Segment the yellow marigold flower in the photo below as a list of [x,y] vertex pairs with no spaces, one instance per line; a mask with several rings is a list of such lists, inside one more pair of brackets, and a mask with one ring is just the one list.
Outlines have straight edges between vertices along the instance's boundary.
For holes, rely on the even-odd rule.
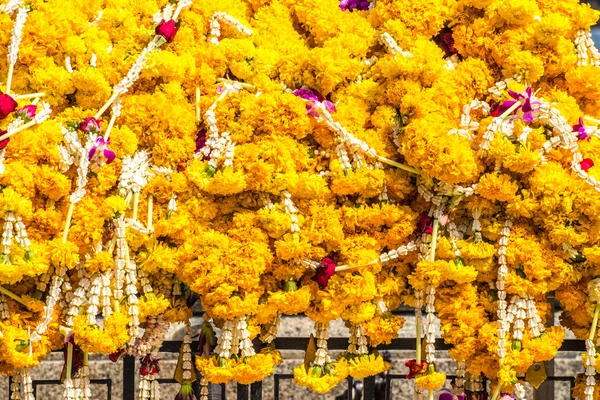
[[299,289],[294,291],[280,291],[271,293],[268,302],[272,304],[280,313],[288,315],[295,315],[304,312],[309,306],[311,298],[310,286],[304,286]]
[[32,212],[32,204],[29,198],[24,197],[18,193],[11,187],[6,187],[8,188],[3,189],[0,195],[0,214],[3,218],[7,212],[11,212],[15,213],[25,219],[30,219]]
[[77,345],[81,347],[84,351],[91,353],[111,354],[126,344],[129,338],[127,326],[129,322],[129,316],[120,312],[113,312],[111,315],[104,319],[103,328],[101,329],[97,326],[89,324],[86,315],[80,315],[76,316],[73,328],[73,334]]
[[516,191],[518,190],[518,184],[512,180],[510,176],[505,174],[489,173],[491,174],[484,174],[479,181],[478,188],[478,193],[485,198],[504,202],[508,202],[514,199]]
[[299,385],[307,387],[319,394],[323,394],[327,393],[345,379],[348,375],[349,370],[347,362],[345,359],[341,359],[336,362],[325,365],[325,372],[323,367],[317,366],[310,367],[307,373],[306,367],[303,365],[294,368],[294,382]]
[[402,317],[389,315],[377,316],[371,320],[366,322],[362,325],[364,334],[369,338],[370,345],[374,347],[384,343],[387,344],[391,343],[391,340],[397,338],[400,330],[403,326],[405,321]]
[[227,384],[234,378],[233,370],[235,366],[235,360],[226,360],[226,366],[223,367],[219,365],[219,361],[216,356],[196,356],[196,366],[201,375],[210,383],[219,384]]
[[116,195],[105,198],[102,204],[103,215],[105,219],[109,220],[111,219],[118,218],[125,215],[125,211],[126,211],[128,207],[127,203],[124,198],[118,195]]
[[273,372],[275,366],[274,361],[276,361],[270,354],[260,353],[240,360],[235,366],[232,371],[232,379],[237,382],[246,385],[263,380]]
[[563,328],[559,326],[553,326],[548,328],[537,338],[531,338],[528,336],[523,338],[523,347],[528,349],[528,350],[532,355],[535,362],[541,362],[550,360],[555,357],[558,350],[562,344],[565,336],[565,332]]
[[158,296],[151,294],[147,294],[140,297],[138,304],[139,314],[139,318],[140,322],[144,322],[147,318],[152,316],[156,316],[165,312],[170,305],[170,301],[161,294]]
[[43,165],[35,169],[36,175],[36,186],[39,191],[50,199],[56,201],[57,201],[64,197],[68,196],[71,190],[71,182],[68,177],[51,168],[47,165]]
[[383,358],[378,354],[372,354],[367,354],[354,357],[349,360],[349,375],[356,379],[362,379],[371,376],[377,375],[391,368],[391,364],[383,360]]
[[446,380],[446,375],[435,371],[422,375],[415,377],[415,380],[416,385],[423,389],[430,390],[435,390],[441,388],[444,384]]
[[510,54],[504,61],[502,71],[505,77],[521,76],[529,82],[534,83],[538,81],[544,74],[544,66],[542,60],[538,57],[534,56],[530,51],[520,51]]
[[49,241],[45,250],[45,258],[49,260],[50,263],[56,267],[60,266],[69,269],[71,269],[75,267],[79,261],[79,250],[76,244],[70,241],[63,243],[62,238],[56,238],[56,239]]

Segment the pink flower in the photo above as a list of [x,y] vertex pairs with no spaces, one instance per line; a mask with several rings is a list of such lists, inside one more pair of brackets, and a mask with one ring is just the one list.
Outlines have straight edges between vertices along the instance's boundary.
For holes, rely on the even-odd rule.
[[583,119],[581,116],[579,119],[579,123],[573,126],[573,132],[577,132],[578,141],[579,140],[583,140],[587,139],[588,141],[592,138],[591,137],[588,133],[584,124]]
[[17,103],[10,95],[6,94],[0,94],[0,120],[4,119],[17,108],[18,104]]
[[327,286],[329,280],[335,273],[336,264],[330,256],[326,256],[320,263],[316,271],[316,275],[312,279],[317,282],[320,288],[321,289],[325,289]]
[[587,159],[583,159],[580,163],[580,165],[583,170],[587,172],[588,170],[594,166],[594,161],[589,158],[585,158]]
[[176,22],[173,20],[166,21],[162,20],[157,26],[155,30],[156,35],[159,35],[164,37],[168,43],[172,42],[179,28],[176,26]]
[[87,118],[79,124],[79,129],[87,133],[99,133],[101,130],[100,123],[101,121],[94,118],[95,117],[90,117],[88,118]]
[[[5,140],[0,141],[0,150],[6,148],[10,140],[10,138],[3,139]],[[0,136],[1,136],[7,133],[7,131],[3,130],[0,129]]]
[[26,120],[30,120],[34,118],[36,113],[37,107],[38,106],[31,104],[33,105],[28,105],[21,108],[17,111],[17,112],[22,119]]
[[96,143],[90,150],[88,154],[88,160],[91,161],[98,150],[102,150],[107,163],[108,164],[112,163],[116,157],[115,153],[107,147],[110,142],[110,138],[106,142],[103,137],[99,137],[96,141]]
[[294,91],[293,94],[305,100],[307,100],[311,103],[306,105],[306,113],[314,117],[319,117],[319,114],[317,106],[321,105],[325,107],[328,112],[332,113],[336,112],[335,104],[330,101],[325,100],[323,96],[314,90],[310,89],[302,88]]
[[420,219],[418,223],[417,230],[420,233],[424,233],[431,234],[433,231],[433,219],[426,214],[423,214]]

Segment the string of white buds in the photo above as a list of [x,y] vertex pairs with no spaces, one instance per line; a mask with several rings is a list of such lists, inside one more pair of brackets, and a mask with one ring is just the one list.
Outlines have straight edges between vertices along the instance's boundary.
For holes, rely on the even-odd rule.
[[0,13],[4,13],[12,16],[12,15],[19,7],[23,2],[23,0],[8,0],[8,2],[2,5],[0,5]]
[[64,389],[63,390],[63,399],[66,400],[78,400],[76,396],[76,391],[73,380],[71,377],[66,377],[64,380],[63,385]]
[[4,174],[5,170],[4,159],[5,161],[6,152],[7,148],[5,147],[2,149],[0,149],[0,175]]
[[164,8],[163,10],[159,10],[153,17],[155,24],[159,24],[162,21],[168,21],[172,19],[173,14],[175,10],[175,4],[173,3],[168,3]]
[[290,217],[291,221],[290,231],[293,233],[299,232],[300,230],[298,223],[297,213],[298,211],[292,199],[291,200],[292,194],[285,190],[281,192],[282,201],[286,214]]
[[480,156],[484,154],[489,150],[491,142],[492,142],[497,132],[504,135],[504,136],[509,137],[513,136],[514,132],[514,124],[509,120],[511,119],[506,119],[501,116],[498,117],[494,117],[491,122],[487,127],[486,130],[482,136],[482,140],[478,147],[479,151],[478,153]]
[[13,240],[14,232],[14,225],[16,221],[15,214],[11,211],[5,212],[2,236],[2,254],[6,255],[10,254]]
[[539,337],[541,334],[545,332],[545,327],[537,311],[537,306],[536,308],[535,302],[531,295],[528,292],[525,299],[525,306],[529,329],[530,329],[532,337],[535,338]]
[[8,48],[8,60],[10,65],[15,65],[17,61],[18,57],[18,53],[24,26],[29,12],[28,8],[24,7],[19,7],[13,28],[11,38],[11,42]]
[[176,200],[177,196],[173,194],[169,201],[167,208],[167,215],[172,215],[177,209],[177,204]]
[[140,285],[142,288],[142,293],[144,294],[153,293],[153,289],[151,285],[150,281],[146,273],[143,269],[139,269],[137,272]]
[[280,322],[280,316],[279,312],[277,312],[273,320],[270,324],[267,324],[263,333],[261,333],[260,339],[266,344],[270,344],[276,338],[277,334],[278,326]]
[[52,322],[52,318],[55,306],[59,300],[60,293],[60,289],[64,281],[64,277],[66,276],[66,268],[62,267],[55,267],[55,275],[53,276],[51,285],[46,298],[46,302],[44,306],[44,314],[36,328],[31,334],[30,340],[32,343],[41,340],[42,336],[48,328],[48,325]]
[[27,234],[26,228],[24,224],[20,215],[15,215],[16,219],[15,228],[16,232],[17,242],[26,252],[28,252],[31,244]]
[[465,390],[471,392],[480,392],[484,390],[482,377],[479,375],[474,375],[470,373],[467,371],[465,374],[466,378],[465,383]]
[[192,376],[192,354],[191,350],[192,336],[191,338],[192,329],[190,321],[188,320],[184,329],[183,348],[183,354],[182,361],[183,359],[182,370],[182,376],[184,380],[191,380]]
[[[8,306],[6,302],[6,299],[4,295],[0,295],[0,320],[4,320],[8,318],[9,317]],[[2,337],[1,333],[0,335],[0,339]]]
[[224,323],[219,336],[215,350],[219,357],[227,359],[231,356],[232,343],[233,337],[233,328],[234,330],[233,320],[228,320],[224,322]]
[[417,189],[418,193],[423,197],[425,201],[430,202],[437,206],[441,204],[443,202],[444,198],[443,196],[439,194],[435,194],[424,186],[423,184],[418,184]]
[[[87,276],[87,272],[85,268],[78,268],[78,274],[80,275],[79,284],[76,290],[74,291],[73,298],[69,304],[67,312],[67,317],[65,321],[65,326],[71,328],[72,328],[74,323],[74,319],[79,313],[80,307],[84,306],[88,299],[86,295],[90,286],[90,281]],[[93,308],[90,301],[90,306],[88,309]],[[97,313],[97,306],[94,311]]]
[[239,348],[241,352],[241,356],[242,358],[246,357],[250,357],[255,355],[255,351],[250,338],[250,334],[245,316],[238,320],[237,325],[237,330],[239,333]]
[[315,326],[317,343],[317,347],[316,356],[314,364],[320,366],[324,366],[325,364],[330,362],[330,357],[328,352],[327,341],[329,337],[329,324],[319,322],[315,322]]
[[214,44],[218,46],[221,34],[221,29],[220,24],[223,23],[232,27],[245,35],[250,36],[252,35],[252,30],[248,28],[240,22],[235,18],[228,14],[224,12],[215,12],[212,17],[210,23],[210,32],[208,42]]
[[424,326],[426,346],[425,349],[426,361],[429,363],[434,363],[436,359],[435,356],[435,305],[434,307],[435,299],[435,287],[432,285],[427,285],[426,292],[425,307],[426,315],[425,326]]
[[75,399],[80,400],[88,400],[91,396],[90,382],[89,375],[89,367],[85,361],[75,376],[72,380],[75,393]]
[[61,161],[61,172],[66,172],[77,160],[81,155],[84,150],[76,131],[68,129],[63,125],[61,125],[61,131],[63,135],[63,139],[64,145],[58,145],[58,148]]
[[73,289],[70,280],[70,276],[66,275],[63,282],[61,289],[61,297],[59,297],[59,302],[61,314],[61,319],[65,320],[68,319],[68,314],[69,306],[74,297]]
[[502,92],[507,89],[508,85],[509,84],[515,80],[514,78],[507,78],[507,79],[496,82],[492,87],[488,88],[488,91],[494,100],[499,100],[502,96]]
[[113,224],[115,232],[116,243],[115,272],[115,279],[113,295],[115,302],[119,303],[124,294],[123,290],[125,275],[125,271],[128,255],[128,249],[125,236],[126,236],[126,229],[123,217],[119,218],[113,219]]
[[139,332],[139,315],[137,291],[137,268],[135,263],[131,260],[126,264],[125,271],[126,284],[125,287],[125,292],[127,300],[129,321],[128,323],[130,339],[129,344],[134,345]]
[[498,308],[497,312],[498,322],[498,353],[500,365],[502,365],[506,352],[506,336],[511,325],[507,319],[507,309],[506,294],[504,280],[508,273],[508,269],[506,257],[507,251],[508,240],[510,233],[510,229],[512,226],[512,221],[507,218],[501,231],[501,236],[499,240],[498,259],[498,263],[499,265],[496,286],[498,298],[497,304]]
[[10,398],[12,400],[22,400],[21,395],[21,386],[23,382],[23,377],[21,374],[21,369],[17,369],[14,374],[12,378],[10,389],[11,393]]
[[391,54],[395,55],[400,54],[404,57],[410,58],[414,55],[407,51],[403,51],[398,45],[394,38],[389,34],[389,33],[385,32],[379,36],[379,40],[381,44],[385,46]]
[[48,269],[44,274],[40,275],[40,276],[36,284],[36,289],[41,292],[45,292],[46,288],[47,288],[51,278],[54,271],[54,268],[51,264]]
[[577,32],[576,37],[574,41],[576,53],[578,58],[577,65],[580,66],[592,65],[596,66],[600,66],[600,52],[596,48],[592,39],[591,31],[582,29]]
[[23,400],[35,400],[33,392],[32,377],[31,379],[30,369],[26,368],[22,369],[21,370],[22,381],[23,387]]
[[103,287],[101,274],[97,273],[93,276],[91,285],[89,286],[88,299],[89,304],[86,311],[87,316],[89,324],[95,325],[97,321],[96,322],[96,317],[99,311],[100,299],[102,295],[102,289]]
[[149,169],[151,161],[150,153],[146,150],[138,151],[133,156],[126,156],[123,160],[121,173],[119,177],[119,181],[118,185],[119,189],[125,189],[129,195],[129,192],[139,193],[153,175],[150,169]]
[[595,371],[596,349],[593,340],[589,337],[585,342],[586,346],[586,350],[587,356],[585,364],[586,386],[584,390],[585,400],[594,400],[594,391],[596,382],[595,375]]
[[475,208],[472,212],[473,221],[472,222],[472,229],[474,232],[474,238],[475,242],[479,242],[482,241],[481,228],[481,224],[479,218],[481,217],[481,213],[479,209]]
[[202,376],[200,380],[200,384],[201,388],[200,391],[200,399],[198,400],[209,400],[208,380],[203,376]]
[[111,270],[107,270],[107,271],[101,274],[102,288],[102,295],[101,299],[102,305],[102,314],[103,318],[109,317],[113,312],[112,306],[112,302],[113,294],[111,286],[111,280],[113,273]]
[[526,317],[525,303],[523,299],[518,295],[514,295],[511,299],[508,309],[506,320],[509,324],[512,324],[512,336],[513,340],[521,341],[523,338],[523,334],[525,327],[525,323],[524,321]]
[[524,386],[521,382],[517,382],[515,385],[515,392],[514,392],[516,400],[524,400],[526,399],[526,395]]
[[350,327],[350,336],[348,349],[348,353],[352,354],[361,355],[368,354],[368,338],[364,334],[363,330],[362,325],[358,324],[352,324]]
[[[9,124],[7,128],[7,132],[11,132],[13,131],[24,123],[24,120],[19,117]],[[4,161],[5,157],[7,148],[5,146],[4,148],[0,150],[0,175],[5,173],[5,169]]]
[[487,102],[475,99],[470,103],[463,106],[460,123],[458,128],[453,128],[448,131],[449,136],[454,134],[465,137],[472,141],[474,138],[474,133],[479,129],[480,123],[472,120],[471,115],[472,111],[481,109],[483,114],[486,116],[490,113],[490,106]]
[[143,335],[137,338],[134,345],[127,348],[127,353],[135,357],[141,357],[154,352],[155,358],[158,358],[158,352],[167,332],[168,332],[170,325],[164,318],[164,314],[160,314],[157,316],[148,317],[146,324],[146,328]]
[[465,383],[466,365],[464,361],[457,361],[456,364],[456,377],[455,382],[456,388],[460,389],[464,388]]
[[382,263],[388,262],[392,260],[396,259],[400,256],[404,256],[411,252],[417,250],[419,247],[417,243],[419,242],[411,241],[408,244],[400,246],[396,249],[391,250],[388,252],[382,252],[379,258]]

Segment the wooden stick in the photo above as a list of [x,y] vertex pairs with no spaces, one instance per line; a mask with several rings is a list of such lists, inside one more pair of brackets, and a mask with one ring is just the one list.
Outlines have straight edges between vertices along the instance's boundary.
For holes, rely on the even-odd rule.
[[522,104],[520,100],[518,101],[517,101],[508,109],[498,118],[503,119],[508,115],[514,111],[519,107],[523,105]]
[[586,116],[584,114],[583,118],[588,120],[589,121],[593,122],[595,124],[600,125],[600,120],[592,117]]
[[63,243],[67,243],[68,234],[75,204],[76,203],[70,203],[66,220],[64,228],[63,239]]
[[102,107],[97,113],[94,117],[97,121],[108,108],[117,98],[120,95],[117,93],[113,93],[113,94],[109,99]]
[[595,337],[595,334],[600,313],[600,303],[597,303],[595,308],[593,322],[592,320],[592,325],[590,330],[589,339],[593,341]]
[[12,79],[14,71],[14,64],[10,64],[8,74],[6,86],[6,94],[10,94],[10,91],[12,83]]
[[67,360],[66,371],[66,375],[65,379],[72,379],[72,369],[73,349],[73,345],[70,341],[68,342],[67,343]]
[[22,125],[15,129],[11,131],[4,134],[5,135],[0,136],[0,141],[2,141],[13,136],[14,135],[35,125],[37,121],[33,120],[32,120],[23,125]]
[[419,315],[416,318],[416,357],[415,359],[417,364],[421,364],[421,323],[422,318],[418,312]]
[[116,114],[113,113],[110,120],[105,133],[104,138],[105,143],[107,143],[108,139],[109,139],[110,133],[112,129],[117,117]]
[[27,305],[22,298],[10,291],[2,286],[0,286],[0,294],[2,294],[10,298],[27,307]]
[[414,174],[419,175],[421,174],[421,171],[415,168],[397,162],[381,156],[377,155],[376,158],[381,162],[394,166],[398,168]]
[[134,192],[133,199],[134,202],[133,207],[133,215],[132,219],[135,221],[137,221],[137,215],[138,211],[139,199],[140,193],[138,192]]
[[17,95],[16,94],[15,99],[26,99],[38,97],[43,97],[47,94],[44,92],[39,92],[37,93],[27,94],[21,95]]
[[153,212],[153,196],[151,193],[148,197],[148,208],[147,225],[147,229],[150,230],[152,229],[152,225],[153,221],[152,222]]
[[501,388],[500,382],[498,380],[498,383],[491,398],[491,400],[497,400],[500,394]]

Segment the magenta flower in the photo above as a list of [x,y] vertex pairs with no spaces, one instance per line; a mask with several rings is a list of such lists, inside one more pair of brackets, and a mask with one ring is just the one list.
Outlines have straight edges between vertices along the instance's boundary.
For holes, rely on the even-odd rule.
[[594,166],[594,161],[589,158],[585,158],[587,159],[583,159],[580,163],[581,169],[587,172],[588,170]]
[[513,395],[508,393],[501,393],[499,400],[514,400],[517,398]]
[[7,94],[2,94],[0,91],[0,120],[4,119],[17,108],[18,104],[17,103],[11,96]]
[[542,104],[538,101],[531,101],[532,93],[531,87],[527,87],[525,91],[521,92],[516,92],[508,89],[508,94],[515,100],[506,100],[495,110],[490,114],[495,117],[503,115],[503,114],[517,103],[520,105],[513,110],[514,119],[522,118],[523,122],[528,123],[532,122],[535,116],[538,112],[538,108]]
[[[10,138],[3,139],[5,140],[0,141],[0,150],[6,148],[10,140]],[[0,136],[1,136],[7,133],[7,131],[3,130],[0,129]]]
[[456,49],[454,44],[453,33],[452,29],[445,27],[440,32],[440,33],[433,38],[434,42],[444,51],[446,58],[458,53]]
[[93,117],[91,117],[84,119],[79,125],[79,129],[84,132],[87,133],[98,133],[101,131],[100,120],[98,120]]
[[18,110],[17,113],[23,120],[30,120],[34,118],[36,113],[37,107],[37,106],[32,104],[23,107]]
[[[438,399],[441,400],[466,400],[466,396],[463,394],[454,394],[450,391],[446,391],[446,392],[440,394]],[[443,389],[446,390],[448,389]]]
[[339,6],[342,11],[346,11],[361,10],[359,11],[369,10],[370,6],[370,2],[366,0],[340,0]]
[[308,100],[311,104],[306,104],[306,113],[314,117],[319,117],[318,106],[324,106],[327,111],[331,113],[336,112],[336,108],[334,104],[330,101],[326,100],[317,92],[311,89],[302,88],[294,91],[293,94],[305,100]]
[[112,163],[116,157],[114,152],[108,148],[108,144],[110,144],[110,138],[106,142],[103,137],[99,137],[96,141],[96,143],[90,150],[88,154],[88,160],[91,161],[98,150],[102,150],[107,163],[108,164]]
[[319,266],[316,270],[316,275],[312,279],[318,283],[320,289],[325,289],[327,286],[329,280],[335,273],[336,264],[331,257],[332,256],[327,256],[320,262]]
[[431,234],[433,231],[433,221],[431,217],[426,214],[423,214],[420,219],[417,226],[417,231],[420,233],[424,233]]
[[179,28],[177,26],[175,21],[173,20],[166,21],[162,20],[155,29],[155,34],[162,36],[166,39],[167,43],[172,42]]
[[579,119],[579,123],[573,126],[573,132],[577,132],[578,134],[577,133],[578,140],[583,140],[588,139],[586,140],[590,141],[591,137],[588,133],[584,124],[583,119],[581,116]]

